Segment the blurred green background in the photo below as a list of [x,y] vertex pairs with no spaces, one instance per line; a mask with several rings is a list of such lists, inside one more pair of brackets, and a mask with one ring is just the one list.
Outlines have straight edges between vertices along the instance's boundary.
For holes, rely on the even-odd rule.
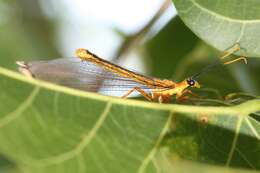
[[[128,2],[129,4],[120,3],[116,0],[110,6],[105,0],[93,1],[79,1],[74,3],[69,1],[17,0],[6,1],[2,0],[0,3],[0,57],[1,55],[0,66],[16,70],[15,60],[40,60],[74,56],[75,49],[81,47],[87,48],[104,58],[116,61],[119,64],[155,77],[167,78],[179,81],[196,73],[216,59],[221,53],[215,50],[202,41],[187,28],[179,18],[175,16],[176,12],[173,4],[169,1],[158,0],[151,3],[146,0],[140,2],[136,1]],[[250,58],[248,65],[237,63],[228,67],[222,67],[207,74],[202,76],[199,81],[207,91],[201,90],[202,94],[208,96],[208,88],[219,91],[222,97],[229,93],[244,92],[253,95],[259,95],[260,81],[258,76],[259,72],[259,61]],[[129,14],[132,9],[128,7],[134,7],[138,4],[139,7],[135,10],[137,14]],[[165,7],[159,11],[163,3]],[[144,12],[143,8],[146,8],[148,12]],[[102,10],[102,15],[99,15]]]

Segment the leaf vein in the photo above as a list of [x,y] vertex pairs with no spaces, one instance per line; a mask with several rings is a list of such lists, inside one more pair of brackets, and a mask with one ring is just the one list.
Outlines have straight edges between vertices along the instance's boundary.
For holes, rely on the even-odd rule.
[[250,129],[257,138],[259,140],[260,140],[260,136],[256,130],[253,126],[251,122],[249,120],[247,116],[246,119],[245,118],[247,125],[248,125]]
[[232,143],[230,151],[228,157],[226,164],[226,166],[229,166],[233,157],[236,147],[239,135],[239,132],[242,124],[243,118],[242,116],[238,116],[239,118],[237,124],[235,133]]
[[44,167],[49,165],[58,164],[77,156],[78,155],[83,151],[92,140],[95,136],[97,132],[100,128],[105,120],[111,108],[112,104],[111,102],[108,102],[103,112],[97,121],[94,126],[83,139],[84,140],[81,140],[77,146],[71,150],[65,153],[47,158],[35,161],[36,160],[32,160],[30,164],[34,163],[33,164],[40,167]]
[[242,23],[240,34],[236,42],[237,43],[239,43],[243,36],[245,31],[246,24],[244,23]]
[[220,18],[234,22],[238,22],[246,24],[247,23],[260,23],[260,20],[257,19],[253,20],[246,20],[236,19],[225,16],[222,15],[215,12],[209,10],[199,4],[194,0],[190,0],[195,6],[205,12],[218,17]]
[[256,170],[256,169],[250,162],[242,152],[236,147],[236,149],[235,149],[239,154],[240,156],[241,154],[242,159],[246,161],[250,167]]
[[31,106],[32,103],[40,90],[40,87],[35,87],[34,89],[25,101],[21,104],[12,112],[8,114],[1,119],[0,120],[0,128],[1,128],[7,125],[13,121],[14,120],[21,116],[24,111],[30,106]]
[[161,132],[161,133],[158,138],[157,141],[156,141],[154,146],[143,161],[140,166],[137,172],[140,173],[144,173],[145,170],[149,163],[154,158],[154,154],[155,155],[158,148],[161,143],[161,142],[163,139],[163,138],[168,130],[169,127],[172,119],[173,114],[171,111],[169,114],[168,120],[167,120],[165,125]]

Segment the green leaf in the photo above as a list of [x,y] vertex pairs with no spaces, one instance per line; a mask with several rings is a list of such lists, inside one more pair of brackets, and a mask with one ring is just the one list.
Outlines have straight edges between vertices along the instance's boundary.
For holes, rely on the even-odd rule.
[[[175,172],[179,173],[190,172],[199,173],[203,172],[208,173],[249,173],[257,173],[257,171],[248,170],[242,169],[227,169],[226,167],[222,167],[218,166],[201,164],[188,161],[180,160],[169,161],[169,158],[167,158],[165,153],[163,152],[161,152],[158,157],[158,158],[163,166],[163,168],[162,172],[165,173],[175,173]],[[171,158],[170,160],[177,159],[175,158]]]
[[[222,53],[205,44],[202,40],[198,39],[182,22],[178,17],[174,17],[167,25],[145,44],[147,59],[149,58],[151,72],[152,76],[172,79],[177,82],[193,75],[216,61],[218,57],[222,56]],[[258,77],[259,69],[259,63],[257,58],[252,58],[248,60],[248,66],[241,62],[240,62],[227,66],[221,66],[201,76],[198,80],[203,87],[207,90],[201,89],[199,95],[208,97],[206,98],[216,98],[216,96],[224,97],[226,95],[230,93],[241,92],[245,92],[254,95],[260,95],[260,81]],[[217,95],[212,92],[208,92],[208,89],[217,91],[219,94]]]
[[[151,75],[152,76],[171,79],[177,82],[193,75],[214,62],[223,54],[209,46],[204,42],[196,37],[196,35],[185,26],[179,17],[175,17],[161,30],[152,38],[146,42],[145,46],[146,50],[146,55],[149,60]],[[221,66],[216,69],[212,69],[209,73],[202,75],[198,80],[203,87],[207,90],[201,89],[200,95],[209,97],[209,93],[211,98],[216,98],[217,95],[207,91],[208,89],[217,91],[219,96],[223,97],[229,93],[244,92],[254,95],[260,95],[260,81],[258,77],[259,69],[259,63],[257,58],[252,58],[248,60],[248,66],[240,62],[225,67]]]
[[0,67],[0,97],[3,102],[0,108],[0,153],[24,172],[46,172],[50,173],[69,172],[150,172],[160,172],[162,168],[157,156],[159,150],[165,148],[169,149],[169,154],[175,157],[206,163],[236,167],[250,168],[256,170],[260,170],[260,133],[260,123],[248,115],[260,110],[260,100],[252,100],[237,106],[229,107],[214,107],[192,106],[172,104],[159,104],[130,100],[125,100],[79,91],[32,79],[28,79],[21,75]]
[[260,57],[260,49],[259,42],[260,34],[259,30],[260,26],[260,0],[240,0],[239,2],[236,0],[216,0],[212,1],[204,0],[173,0],[174,3],[177,9],[178,13],[189,28],[202,39],[214,47],[222,51],[226,50],[238,43],[242,49],[238,54],[241,55],[245,55],[249,57]]

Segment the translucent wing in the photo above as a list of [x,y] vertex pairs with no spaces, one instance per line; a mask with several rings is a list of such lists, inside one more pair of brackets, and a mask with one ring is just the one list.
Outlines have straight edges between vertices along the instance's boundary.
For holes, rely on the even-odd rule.
[[87,91],[98,92],[108,95],[119,96],[123,95],[134,87],[139,87],[148,92],[158,90],[162,90],[166,88],[150,88],[131,79],[120,76],[115,73],[109,71],[90,62],[82,61],[77,58],[61,58],[57,59],[48,61],[39,61],[31,62],[20,64],[20,71],[25,69],[29,71],[35,78],[55,83],[66,86],[83,90]]

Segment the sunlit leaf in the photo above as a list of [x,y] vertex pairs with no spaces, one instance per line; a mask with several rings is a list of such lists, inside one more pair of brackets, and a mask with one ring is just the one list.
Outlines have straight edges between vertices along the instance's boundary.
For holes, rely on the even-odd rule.
[[241,48],[240,55],[245,55],[251,57],[260,57],[260,49],[259,42],[260,34],[259,30],[260,24],[260,1],[256,0],[239,0],[241,1],[233,0],[210,0],[212,1],[204,0],[173,0],[179,14],[189,28],[201,38],[208,43],[218,49],[222,51],[226,50],[232,47],[238,42]]
[[132,172],[159,172],[163,170],[157,156],[158,150],[166,147],[174,157],[229,167],[241,168],[248,168],[260,171],[260,140],[259,135],[260,123],[247,115],[260,110],[260,100],[252,100],[237,106],[229,107],[210,107],[147,103],[139,101],[118,99],[80,91],[58,86],[48,83],[26,78],[16,73],[0,68],[0,87],[2,91],[0,97],[3,102],[0,108],[0,153],[14,163],[17,167],[25,172],[63,172]]

